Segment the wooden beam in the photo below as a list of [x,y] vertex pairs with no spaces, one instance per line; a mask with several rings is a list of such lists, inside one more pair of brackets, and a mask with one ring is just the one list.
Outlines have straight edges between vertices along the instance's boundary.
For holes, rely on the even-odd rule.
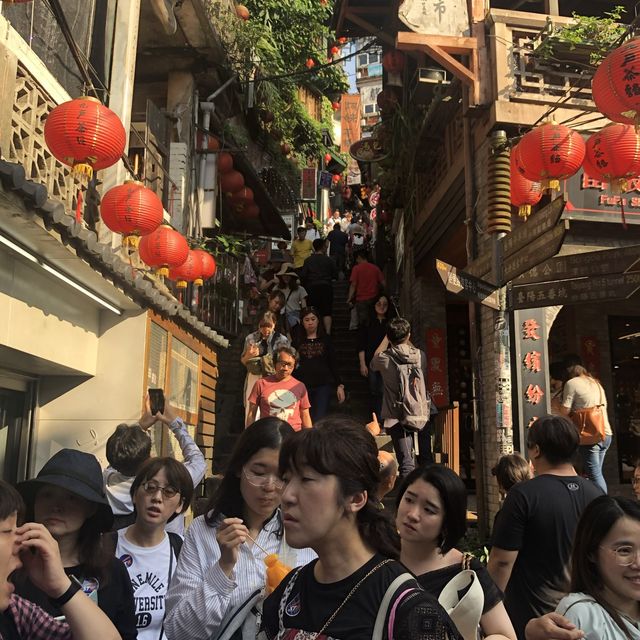
[[545,14],[557,16],[560,15],[559,4],[559,0],[544,0]]
[[470,55],[470,50],[477,49],[477,39],[470,37],[464,37],[420,34],[413,32],[398,32],[396,40],[397,45],[405,45],[401,48],[418,48],[426,45],[439,47],[448,53],[456,55]]
[[373,36],[392,46],[395,46],[395,42],[394,38],[369,22],[354,13],[349,9],[345,13],[345,18],[369,33]]

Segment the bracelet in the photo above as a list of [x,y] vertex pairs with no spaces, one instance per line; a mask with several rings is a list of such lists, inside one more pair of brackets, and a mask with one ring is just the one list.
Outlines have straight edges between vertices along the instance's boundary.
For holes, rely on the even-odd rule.
[[79,591],[81,590],[81,587],[75,580],[71,579],[70,584],[68,588],[63,594],[56,598],[49,597],[49,601],[54,607],[61,608],[70,601],[73,596]]

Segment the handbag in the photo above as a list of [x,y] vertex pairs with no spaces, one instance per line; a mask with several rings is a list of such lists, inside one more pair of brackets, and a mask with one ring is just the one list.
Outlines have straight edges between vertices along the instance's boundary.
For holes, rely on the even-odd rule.
[[[470,567],[472,556],[464,553],[460,572],[450,580],[441,592],[438,598],[438,602],[447,612],[464,640],[476,640],[480,637],[479,632],[479,626],[484,607],[484,593],[476,573]],[[460,593],[464,594],[460,598]]]
[[570,418],[577,428],[580,439],[580,446],[590,446],[602,442],[605,438],[605,424],[606,424],[604,400],[602,386],[598,383],[600,394],[600,404],[591,407],[573,410],[570,414]]

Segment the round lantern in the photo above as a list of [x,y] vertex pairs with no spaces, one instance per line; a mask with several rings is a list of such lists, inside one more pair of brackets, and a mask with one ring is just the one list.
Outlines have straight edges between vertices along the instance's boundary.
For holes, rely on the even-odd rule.
[[100,207],[100,211],[103,222],[110,230],[124,235],[123,245],[137,246],[140,236],[148,235],[157,229],[163,221],[163,207],[162,203],[156,194],[141,183],[136,181],[128,181],[111,189],[103,197]]
[[312,58],[308,58],[305,63],[305,66],[309,69],[313,68],[315,66],[315,62]]
[[535,182],[541,182],[544,188],[559,189],[561,179],[565,179],[576,173],[581,166],[585,155],[585,142],[579,133],[566,126],[548,122],[537,127],[525,134],[518,144],[518,171],[526,178]]
[[204,280],[206,280],[214,276],[216,271],[216,263],[214,257],[207,251],[200,249],[196,249],[191,252],[200,260],[201,266],[201,278],[195,279],[194,284],[202,286]]
[[187,259],[189,252],[189,248],[186,239],[179,233],[168,226],[162,225],[152,233],[144,236],[141,238],[138,249],[141,260],[149,266],[155,268],[158,275],[167,276],[170,268],[174,268],[179,266]]
[[622,192],[628,189],[627,180],[640,175],[640,136],[633,125],[614,123],[606,126],[598,132],[590,136],[586,143],[586,154],[584,164],[586,173],[591,177],[609,183],[613,191]]
[[239,172],[235,170],[232,170],[220,176],[220,187],[223,193],[228,194],[235,193],[244,187],[245,183],[243,175]]
[[258,217],[260,210],[258,205],[254,203],[248,203],[244,208],[241,213],[242,217],[250,219],[254,219]]
[[180,265],[169,270],[169,279],[176,281],[176,286],[180,289],[186,288],[188,283],[198,280],[202,282],[201,278],[202,274],[202,262],[200,257],[191,250],[188,251],[187,259]]
[[405,65],[405,56],[401,51],[394,49],[388,51],[383,55],[382,62],[383,68],[389,73],[401,74]]
[[236,10],[236,15],[243,20],[246,21],[250,18],[250,13],[247,7],[241,4],[237,4],[235,8]]
[[336,184],[340,181],[341,177],[339,174],[335,174],[332,176],[332,180],[334,184]]
[[241,189],[230,196],[230,200],[232,204],[237,205],[245,204],[254,200],[254,194],[251,188],[245,186]]
[[543,191],[540,183],[531,181],[526,178],[519,172],[517,158],[518,150],[516,146],[511,152],[511,204],[518,208],[518,212],[519,216],[526,220],[531,213],[531,207],[537,204],[541,199]]
[[325,165],[326,164],[327,164],[331,161],[332,157],[330,153],[326,153],[324,156]]
[[49,113],[44,126],[45,141],[52,154],[61,162],[73,168],[74,173],[83,174],[91,178],[94,170],[99,170],[113,165],[119,160],[124,152],[126,141],[125,130],[119,118],[113,111],[101,104],[99,100],[86,96],[60,104]]
[[218,171],[219,175],[222,175],[228,173],[233,170],[234,164],[233,156],[229,153],[223,151],[218,153]]
[[346,43],[348,39],[345,37],[342,37],[338,38],[338,43],[342,45],[346,44]]
[[207,136],[207,150],[213,152],[220,150],[220,142],[218,138],[210,134],[206,134],[202,131],[198,131],[196,136],[197,144],[197,149],[202,150],[204,146],[204,140]]
[[338,111],[340,108],[340,102],[336,101],[332,101],[331,106],[333,111]]
[[630,124],[640,124],[640,38],[634,38],[612,51],[599,65],[593,77],[592,84],[592,92],[594,101],[599,111],[614,122]]

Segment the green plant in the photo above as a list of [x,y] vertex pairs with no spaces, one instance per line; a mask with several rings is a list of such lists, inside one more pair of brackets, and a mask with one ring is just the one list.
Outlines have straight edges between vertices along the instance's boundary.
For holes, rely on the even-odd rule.
[[626,27],[620,22],[626,10],[624,6],[618,5],[609,10],[604,12],[604,17],[580,15],[574,12],[572,16],[573,22],[564,26],[554,26],[550,20],[547,32],[543,34],[541,42],[535,49],[536,57],[546,61],[556,60],[556,47],[558,43],[565,45],[571,51],[584,46],[589,47],[589,64],[596,65],[603,59],[618,39],[626,33]]
[[246,240],[240,237],[228,234],[223,234],[219,233],[212,237],[204,240],[203,248],[216,256],[223,254],[228,254],[238,258],[245,255],[245,244]]

